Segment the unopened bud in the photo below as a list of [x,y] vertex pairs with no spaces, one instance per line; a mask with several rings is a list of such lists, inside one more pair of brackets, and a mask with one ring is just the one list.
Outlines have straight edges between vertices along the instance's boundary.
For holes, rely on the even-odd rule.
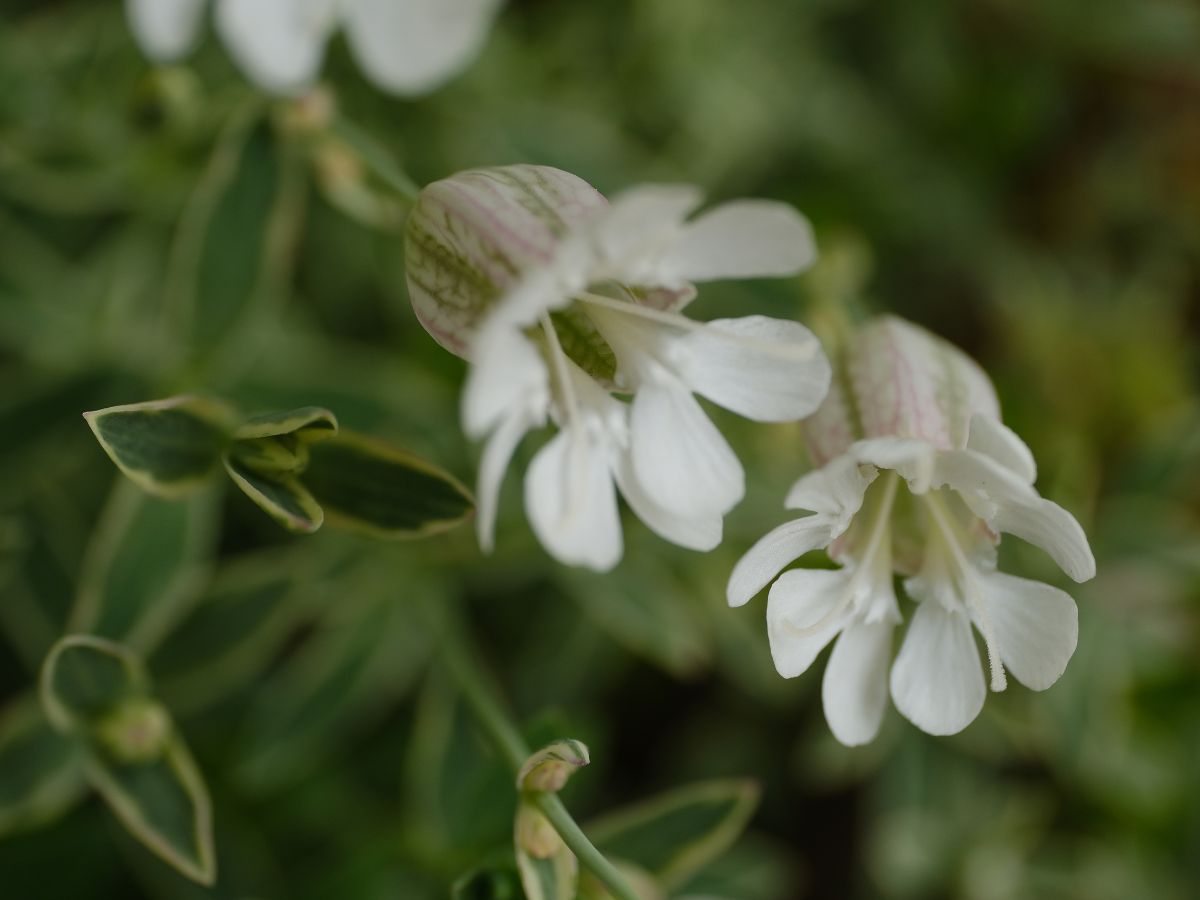
[[120,762],[134,764],[152,762],[160,758],[168,743],[172,727],[169,713],[161,704],[150,698],[133,698],[122,702],[115,710],[99,720],[94,727],[95,737],[100,744]]

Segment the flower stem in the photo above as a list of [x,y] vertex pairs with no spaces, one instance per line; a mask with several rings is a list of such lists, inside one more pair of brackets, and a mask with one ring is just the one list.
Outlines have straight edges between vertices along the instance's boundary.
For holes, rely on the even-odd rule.
[[362,162],[411,206],[416,200],[420,191],[420,187],[376,140],[349,120],[339,115],[333,122],[331,130],[336,135],[357,153]]
[[[443,660],[468,706],[491,741],[504,758],[515,777],[531,751],[478,666],[479,655],[469,645],[458,617],[451,613],[439,617],[438,628]],[[537,806],[581,864],[600,880],[616,900],[640,900],[619,871],[593,844],[575,821],[555,792],[529,791],[525,794]]]
[[638,896],[629,886],[624,877],[608,859],[596,848],[574,820],[556,793],[542,791],[529,793],[534,802],[581,864],[600,880],[616,900],[639,900]]

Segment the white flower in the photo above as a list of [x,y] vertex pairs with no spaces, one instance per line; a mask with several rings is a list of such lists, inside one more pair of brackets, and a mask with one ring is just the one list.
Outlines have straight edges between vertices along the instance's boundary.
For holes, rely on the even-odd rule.
[[[622,557],[622,538],[615,491],[654,532],[682,546],[705,551],[720,542],[723,517],[743,496],[744,472],[732,450],[696,401],[695,393],[756,421],[795,421],[814,410],[828,388],[829,367],[814,336],[797,323],[756,316],[698,324],[676,312],[695,295],[691,280],[792,274],[810,264],[815,253],[807,221],[786,205],[764,201],[730,202],[687,222],[700,197],[692,187],[656,186],[633,189],[609,204],[593,188],[568,173],[544,167],[518,166],[465,172],[426,188],[408,221],[406,246],[410,294],[419,318],[438,342],[473,361],[463,401],[464,428],[473,438],[487,438],[479,479],[479,537],[490,549],[500,480],[524,433],[551,418],[561,429],[536,455],[526,476],[526,511],[541,542],[562,562],[609,569]],[[614,398],[613,392],[633,395],[629,403]]]
[[[1031,689],[1045,690],[1061,676],[1077,644],[1077,611],[1074,601],[1058,588],[996,572],[995,546],[1004,531],[1043,548],[1074,581],[1086,581],[1095,575],[1095,562],[1082,529],[1071,515],[1033,489],[1036,471],[1029,448],[1001,422],[992,385],[974,363],[950,345],[892,316],[867,323],[849,343],[826,402],[804,425],[811,452],[822,466],[796,483],[785,505],[813,513],[774,529],[751,548],[734,569],[728,587],[729,604],[739,607],[774,579],[766,609],[772,654],[779,672],[788,678],[805,672],[825,645],[837,638],[823,681],[824,713],[835,736],[848,746],[869,742],[877,732],[885,708],[893,629],[900,621],[891,573],[907,574],[906,591],[918,604],[890,674],[890,692],[899,712],[930,734],[952,734],[966,727],[980,712],[987,691],[971,627],[978,629],[986,645],[992,690],[1005,689],[1006,670]],[[825,548],[842,569],[778,573],[804,553]]]
[[[381,89],[401,95],[425,94],[459,72],[479,52],[500,0],[216,0],[216,27],[233,58],[248,77],[267,92],[296,95],[310,86],[319,72],[327,42],[339,28],[344,29],[352,54],[369,79]],[[127,11],[134,34],[146,54],[159,62],[173,61],[185,55],[196,43],[206,0],[127,0]]]

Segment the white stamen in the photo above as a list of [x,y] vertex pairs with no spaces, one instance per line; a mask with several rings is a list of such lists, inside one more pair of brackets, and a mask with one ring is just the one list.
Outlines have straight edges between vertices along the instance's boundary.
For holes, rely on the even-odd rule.
[[1004,691],[1007,686],[1007,678],[995,641],[993,628],[975,578],[975,571],[962,548],[955,529],[940,497],[934,492],[925,496],[933,519],[943,537],[943,541],[951,553],[958,569],[959,581],[966,604],[977,614],[988,657],[992,691]]
[[540,318],[542,327],[547,337],[556,378],[561,390],[564,408],[564,417],[568,426],[572,423],[578,421],[578,403],[571,383],[567,365],[567,359],[559,341],[552,322],[548,313],[542,311]]
[[[861,581],[867,579],[874,570],[874,557],[882,548],[890,551],[890,535],[889,522],[899,479],[895,472],[888,472],[883,485],[883,495],[871,524],[865,549],[858,561],[857,567],[846,584],[841,598],[830,610],[815,623],[804,627],[798,627],[788,623],[789,629],[799,636],[809,636],[826,627],[851,606],[857,597]],[[885,567],[890,571],[890,565]]]

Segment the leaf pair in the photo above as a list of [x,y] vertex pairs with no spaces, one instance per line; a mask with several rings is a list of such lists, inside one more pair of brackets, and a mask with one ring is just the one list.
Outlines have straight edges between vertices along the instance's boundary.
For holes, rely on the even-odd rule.
[[360,435],[340,433],[335,416],[325,408],[309,407],[258,416],[239,423],[233,410],[221,402],[192,395],[121,406],[85,413],[85,418],[108,455],[126,475],[150,493],[169,498],[182,496],[201,485],[220,463],[237,487],[287,529],[305,534],[318,530],[326,519],[338,526],[382,538],[415,538],[446,530],[463,520],[473,509],[470,494],[448,473],[406,452]]
[[210,799],[205,784],[167,710],[151,695],[149,680],[139,659],[124,646],[92,635],[68,635],[52,648],[43,665],[40,682],[41,705],[51,726],[70,741],[70,759],[81,758],[83,774],[133,836],[183,874],[201,884],[212,885],[216,875]]

